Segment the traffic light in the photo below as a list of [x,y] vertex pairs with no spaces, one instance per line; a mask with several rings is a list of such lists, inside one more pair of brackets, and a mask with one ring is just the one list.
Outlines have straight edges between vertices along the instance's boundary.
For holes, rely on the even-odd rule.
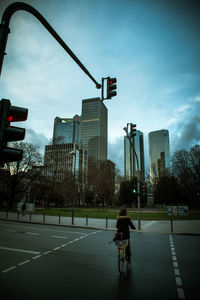
[[7,143],[9,142],[23,140],[25,136],[25,129],[19,127],[15,127],[10,125],[11,122],[25,121],[27,119],[28,113],[28,109],[11,105],[10,100],[4,99],[3,98],[0,102],[0,164],[2,165],[5,163],[16,161],[21,161],[22,157],[23,150],[7,147]]
[[116,88],[117,90],[117,86],[116,84],[117,80],[116,78],[112,78],[108,77],[107,80],[107,99],[111,99],[113,97],[117,95]]
[[133,191],[132,189],[133,194],[137,194],[137,184],[134,184],[133,187]]
[[146,196],[146,189],[145,185],[141,184],[140,186],[140,190],[141,196],[144,196],[142,197]]
[[130,131],[129,136],[131,137],[136,136],[136,124],[134,124],[130,123]]

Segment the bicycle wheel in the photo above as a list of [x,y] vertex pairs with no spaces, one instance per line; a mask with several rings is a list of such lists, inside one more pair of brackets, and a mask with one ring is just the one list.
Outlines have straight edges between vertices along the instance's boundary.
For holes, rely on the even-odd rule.
[[124,248],[120,248],[122,249],[118,249],[118,269],[120,273],[123,273],[124,272],[125,260],[125,253]]

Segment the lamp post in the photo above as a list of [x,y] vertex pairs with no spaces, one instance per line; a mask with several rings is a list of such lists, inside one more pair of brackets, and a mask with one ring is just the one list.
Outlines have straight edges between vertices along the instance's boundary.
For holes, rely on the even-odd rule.
[[123,129],[126,133],[126,135],[129,140],[131,146],[133,150],[133,152],[136,158],[137,168],[137,197],[138,213],[138,230],[142,229],[141,228],[141,216],[140,209],[141,211],[140,206],[140,177],[139,164],[138,157],[133,144],[130,137],[128,133],[128,124],[129,124],[128,122],[127,127],[124,127]]
[[[73,156],[73,161],[71,173],[72,173],[73,183],[73,188],[75,188],[75,180],[76,164],[76,153],[74,149],[73,151],[69,152],[70,153],[68,154]],[[72,225],[74,225],[74,213],[75,209],[74,208],[74,192],[73,190],[72,205]]]

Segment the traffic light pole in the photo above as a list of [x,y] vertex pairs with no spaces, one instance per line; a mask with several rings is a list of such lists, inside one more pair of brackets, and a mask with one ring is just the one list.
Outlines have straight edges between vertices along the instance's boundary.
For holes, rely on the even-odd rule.
[[142,229],[141,228],[141,215],[140,210],[141,212],[140,201],[140,179],[139,164],[138,157],[133,144],[131,140],[129,135],[128,134],[128,127],[125,127],[124,129],[129,140],[131,146],[133,150],[133,152],[136,158],[137,166],[137,171],[138,169],[137,176],[137,196],[138,212],[138,230]]
[[40,13],[35,9],[31,6],[25,3],[20,2],[16,2],[8,6],[5,10],[2,16],[0,27],[0,75],[2,69],[3,61],[5,53],[8,35],[10,32],[9,26],[10,20],[12,16],[16,11],[20,10],[24,10],[30,13],[36,17],[49,32],[64,49],[72,58],[87,75],[95,84],[97,89],[101,89],[101,84],[98,83],[93,77],[82,63],[61,38],[52,27]]

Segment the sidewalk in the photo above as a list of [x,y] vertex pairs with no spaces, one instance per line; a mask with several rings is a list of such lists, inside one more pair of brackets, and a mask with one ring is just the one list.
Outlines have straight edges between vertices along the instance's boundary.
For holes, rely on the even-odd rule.
[[[116,220],[107,219],[95,219],[91,218],[87,220],[86,218],[74,218],[74,225],[72,225],[72,218],[70,217],[48,216],[32,214],[31,215],[26,213],[25,215],[14,213],[9,212],[8,214],[5,212],[0,211],[0,220],[16,221],[37,224],[43,224],[63,226],[82,227],[97,229],[116,230]],[[172,232],[172,230],[174,234],[191,234],[200,235],[200,220],[187,220],[181,221],[177,220],[172,222],[172,225],[170,221],[158,221],[154,220],[149,221],[145,221],[141,220],[141,232],[158,233],[164,233],[168,234]],[[134,220],[133,222],[136,227],[138,227],[138,221]]]

